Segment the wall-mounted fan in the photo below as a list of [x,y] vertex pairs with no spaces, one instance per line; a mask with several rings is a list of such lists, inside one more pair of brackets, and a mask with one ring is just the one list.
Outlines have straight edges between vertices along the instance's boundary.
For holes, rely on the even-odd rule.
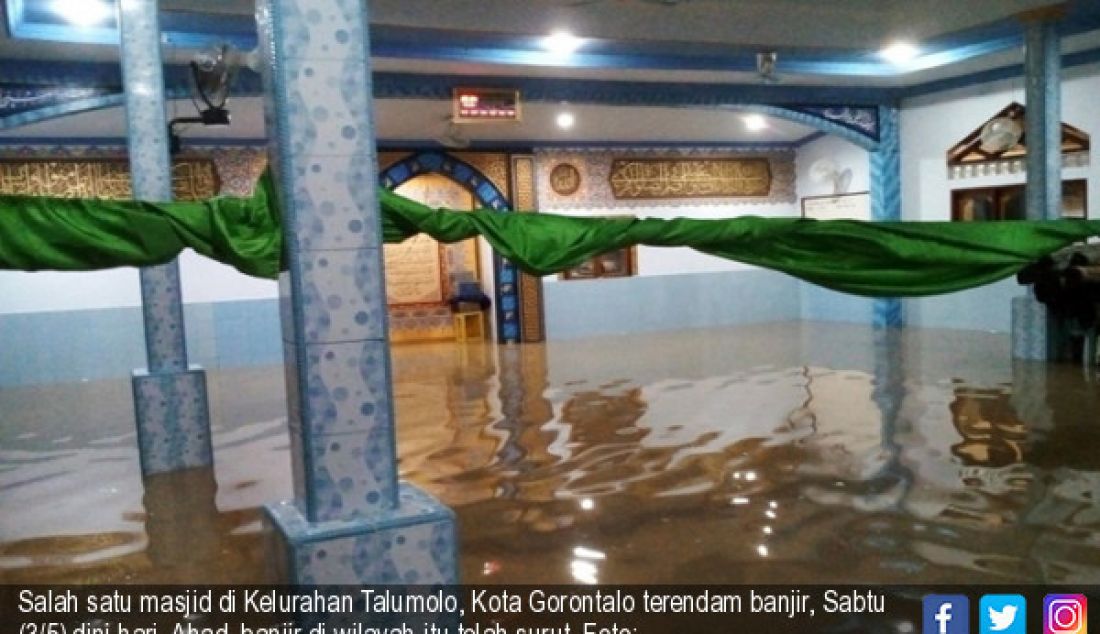
[[256,53],[241,53],[234,50],[228,45],[223,44],[210,50],[201,52],[189,63],[192,94],[192,101],[198,113],[196,117],[176,117],[169,124],[170,151],[174,153],[180,150],[180,140],[175,128],[180,125],[193,124],[201,124],[205,126],[226,126],[230,124],[230,113],[226,106],[229,97],[231,85],[238,69],[242,65],[256,68]]
[[980,150],[992,154],[999,154],[1017,145],[1022,137],[1023,129],[1018,120],[1008,117],[997,117],[987,122],[983,127],[980,133]]
[[229,45],[223,45],[213,51],[200,53],[190,63],[193,96],[192,100],[199,112],[200,116],[207,125],[224,125],[229,123],[229,113],[225,106],[228,99],[231,82],[236,73],[236,68],[229,58]]
[[846,193],[851,184],[852,172],[850,169],[841,170],[834,161],[828,158],[821,158],[810,165],[809,176],[810,180],[817,183],[831,183],[833,186],[833,195]]

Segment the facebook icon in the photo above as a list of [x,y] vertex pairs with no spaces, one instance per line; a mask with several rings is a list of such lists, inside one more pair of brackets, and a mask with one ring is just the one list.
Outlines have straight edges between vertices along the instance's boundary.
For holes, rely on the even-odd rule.
[[923,634],[969,634],[970,615],[968,597],[963,595],[926,595],[923,600]]

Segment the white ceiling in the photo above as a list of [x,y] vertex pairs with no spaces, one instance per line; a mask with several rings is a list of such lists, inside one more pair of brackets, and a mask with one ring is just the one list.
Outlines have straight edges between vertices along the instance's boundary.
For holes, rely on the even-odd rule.
[[[558,28],[568,28],[578,35],[627,45],[714,44],[751,49],[797,49],[801,55],[813,55],[817,49],[870,55],[887,41],[903,36],[917,41],[1011,18],[1022,11],[1058,4],[1052,0],[370,0],[372,24],[448,31],[458,36],[481,34],[541,35]],[[669,108],[572,105],[579,122],[567,133],[551,123],[562,104],[527,103],[523,122],[512,124],[485,124],[463,128],[462,134],[482,142],[636,141],[698,143],[793,142],[813,132],[809,128],[776,119],[765,133],[747,133],[737,113],[706,108]],[[752,72],[525,66],[388,57],[374,60],[376,71],[472,76],[542,77],[653,82],[745,83],[759,85],[759,78]],[[1022,48],[894,77],[795,75],[784,71],[782,53],[778,67],[779,85],[878,86],[910,85],[1021,63]],[[443,101],[381,100],[377,104],[378,137],[388,141],[429,141],[443,134],[450,105]],[[122,137],[126,134],[121,110],[111,109],[1,132],[5,137]],[[46,60],[117,61],[117,47],[11,40],[0,28],[0,57]],[[257,98],[232,100],[234,123],[229,129],[195,129],[186,134],[238,138],[263,137],[262,109]],[[163,9],[246,15],[252,14],[255,0],[160,0]],[[1067,37],[1062,44],[1063,53],[1100,48],[1100,30]],[[165,61],[179,63],[189,60],[194,52],[168,48]],[[189,101],[172,104],[173,112],[184,117],[195,113]]]
[[[498,65],[448,61],[380,58],[373,61],[375,71],[471,76],[535,77],[646,82],[678,82],[728,84],[758,84],[760,79],[755,72],[642,69],[563,68],[550,66],[534,66]],[[978,73],[990,69],[1022,64],[1024,54],[1023,47],[975,58],[947,66],[931,68],[893,77],[875,77],[834,75],[823,81],[823,77],[795,74],[783,71],[780,63],[777,75],[780,85],[811,85],[892,87],[926,83],[957,76]],[[1100,30],[1064,37],[1060,45],[1063,55],[1100,48]]]
[[[898,37],[919,41],[1005,20],[1025,11],[1060,4],[1055,0],[504,0],[371,0],[371,22],[382,26],[440,30],[457,35],[481,34],[540,36],[557,29],[569,29],[578,36],[626,45],[679,45],[706,44],[764,50],[797,50],[800,55],[813,55],[816,50],[870,55]],[[566,69],[483,64],[468,64],[393,58],[385,60],[387,70],[421,72],[425,67],[457,74],[498,74],[611,78],[644,81],[744,81],[745,73]],[[117,47],[105,45],[65,44],[10,39],[0,28],[0,59],[117,61]],[[254,0],[161,0],[161,8],[213,14],[252,15]],[[895,78],[829,76],[826,81],[837,84],[884,85],[929,81],[963,73],[962,68],[942,67]],[[1017,62],[1017,56],[1000,54],[967,63],[965,73]],[[190,50],[167,50],[168,61],[185,61],[191,57]],[[790,83],[822,83],[822,77],[807,78],[786,74]],[[1093,31],[1090,46],[1100,45],[1100,31]],[[783,57],[781,53],[778,70],[782,73]]]
[[556,28],[570,28],[579,36],[619,40],[711,42],[724,45],[809,48],[876,49],[891,39],[903,36],[921,39],[985,24],[1031,9],[1060,3],[1053,0],[683,0],[668,2],[658,0],[406,0],[371,0],[372,22],[400,26],[539,35]]

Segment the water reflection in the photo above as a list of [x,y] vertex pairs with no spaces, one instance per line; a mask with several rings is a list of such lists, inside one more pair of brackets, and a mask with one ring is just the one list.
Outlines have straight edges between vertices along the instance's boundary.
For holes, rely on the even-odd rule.
[[961,386],[954,390],[955,397],[950,406],[953,423],[962,440],[951,447],[952,454],[959,458],[965,466],[1002,467],[1023,462],[1028,438],[1026,423],[1018,419],[1011,407],[1011,395],[1003,388],[980,388]]
[[[1097,379],[1075,368],[1009,361],[1004,337],[944,331],[878,331],[839,325],[785,324],[535,346],[413,345],[394,349],[401,473],[455,507],[460,521],[463,579],[472,582],[568,582],[884,583],[1093,582],[1100,577],[1100,457],[1100,426],[1094,425]],[[201,470],[140,481],[128,412],[106,413],[92,431],[58,405],[82,396],[63,386],[50,390],[48,414],[18,392],[0,393],[0,450],[0,506],[24,511],[0,515],[0,573],[10,580],[223,581],[266,579],[257,505],[290,495],[285,421],[229,422],[216,430],[217,473]],[[211,377],[217,412],[236,412],[262,394],[279,393],[280,373],[218,373]]]

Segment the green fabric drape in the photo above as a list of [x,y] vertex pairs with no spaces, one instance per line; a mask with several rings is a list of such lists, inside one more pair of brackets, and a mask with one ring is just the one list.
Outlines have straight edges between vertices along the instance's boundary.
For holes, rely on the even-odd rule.
[[798,218],[766,218],[747,216],[724,220],[608,218],[580,218],[546,214],[457,213],[429,208],[389,192],[382,192],[384,240],[397,242],[422,230],[446,243],[482,234],[499,253],[533,274],[548,274],[574,266],[593,255],[635,244],[669,247],[689,247],[715,256],[777,270],[828,288],[859,295],[891,297],[935,295],[979,286],[1010,276],[1027,264],[1062,247],[1100,233],[1099,221],[998,222],[994,223],[817,221]]
[[0,269],[79,271],[125,266],[143,267],[170,262],[186,247],[234,267],[247,275],[276,279],[280,270],[282,243],[281,224],[269,177],[264,175],[251,198],[219,197],[203,201],[156,203],[128,200],[82,199],[18,196],[0,196]]
[[[669,247],[690,247],[704,253],[780,271],[832,289],[865,296],[919,296],[946,293],[986,284],[1010,276],[1027,264],[1062,247],[1100,233],[1100,221],[1061,221],[977,223],[820,221],[747,216],[724,220],[609,218],[578,218],[559,215],[437,210],[380,189],[383,240],[396,243],[423,231],[445,243],[482,235],[503,256],[532,274],[547,274],[570,268],[597,254],[635,244]],[[230,265],[249,275],[274,279],[282,267],[282,229],[270,176],[264,175],[253,198],[221,197],[199,202],[158,203],[0,196],[0,268],[23,270],[85,270],[123,266],[146,266],[168,262],[186,247]]]

